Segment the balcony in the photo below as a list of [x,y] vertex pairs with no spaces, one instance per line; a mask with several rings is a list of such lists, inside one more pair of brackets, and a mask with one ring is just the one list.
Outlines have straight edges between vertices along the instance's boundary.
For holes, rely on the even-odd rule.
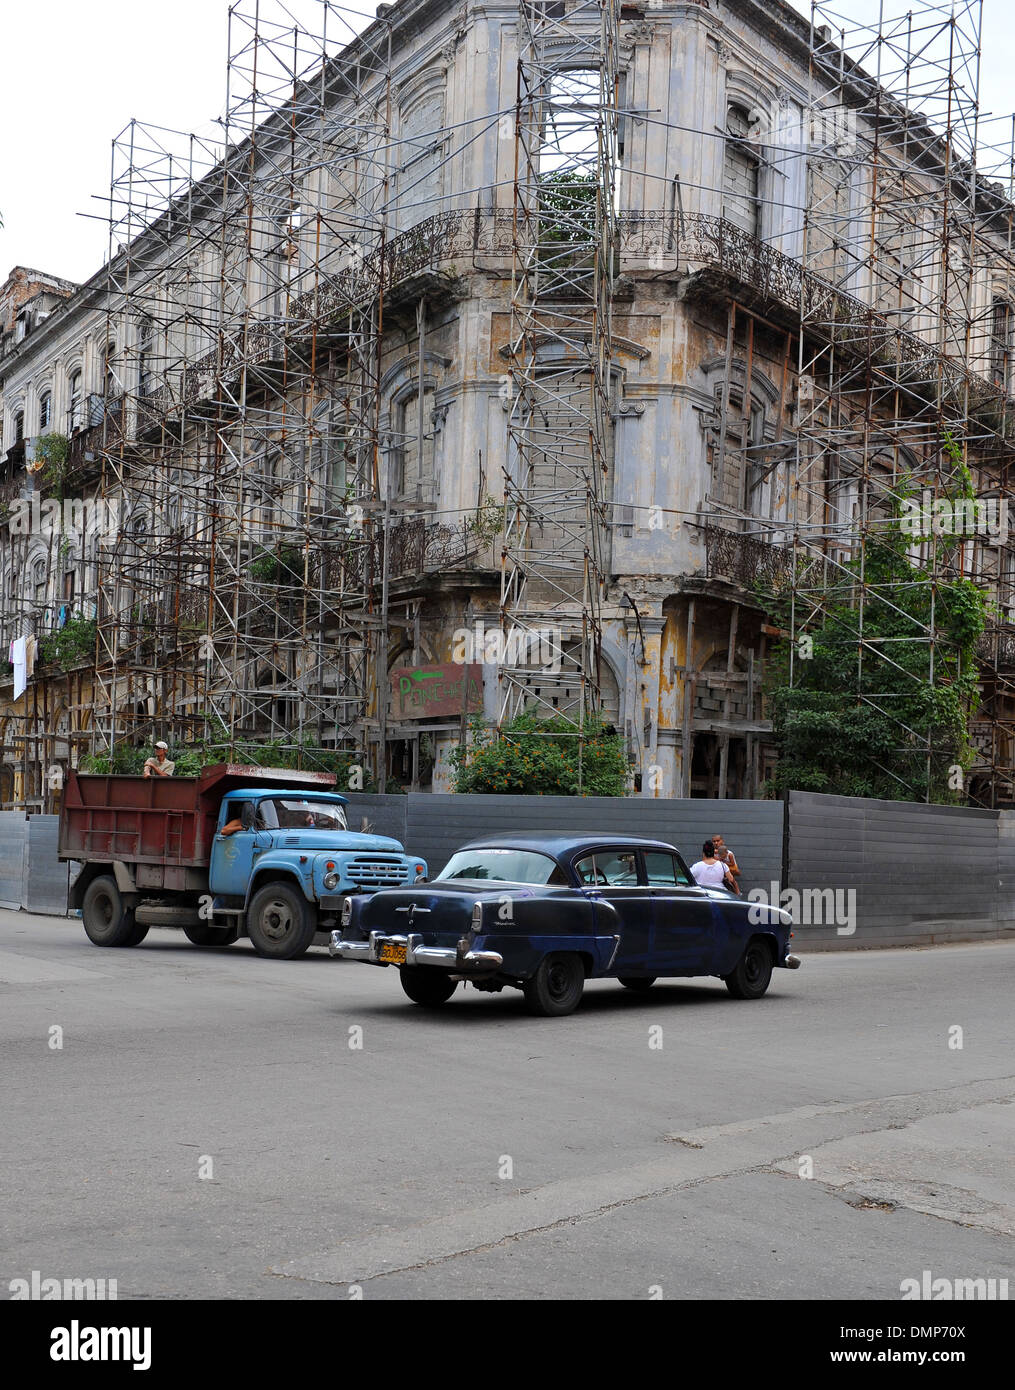
[[988,666],[996,668],[1000,672],[1015,672],[1015,624],[1001,623],[987,628],[977,642],[976,653],[978,659]]
[[791,571],[792,551],[720,526],[707,524],[702,527],[704,533],[706,556],[706,577],[732,583],[749,590],[758,581],[774,582]]

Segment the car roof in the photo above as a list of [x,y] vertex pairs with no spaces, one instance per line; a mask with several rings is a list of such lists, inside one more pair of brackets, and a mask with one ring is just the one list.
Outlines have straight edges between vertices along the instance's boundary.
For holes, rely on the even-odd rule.
[[560,858],[582,851],[593,851],[598,848],[612,848],[621,847],[658,849],[674,852],[676,847],[665,841],[624,834],[600,832],[587,832],[579,834],[531,834],[510,833],[490,835],[472,840],[461,846],[461,850],[484,848],[511,848],[535,850]]

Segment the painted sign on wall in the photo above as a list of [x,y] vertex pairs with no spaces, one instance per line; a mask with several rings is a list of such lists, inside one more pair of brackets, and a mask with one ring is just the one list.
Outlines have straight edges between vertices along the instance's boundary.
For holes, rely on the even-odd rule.
[[463,713],[470,715],[483,713],[483,696],[482,665],[478,663],[468,665],[450,664],[445,665],[396,668],[391,675],[393,717],[397,720],[405,720],[460,717]]

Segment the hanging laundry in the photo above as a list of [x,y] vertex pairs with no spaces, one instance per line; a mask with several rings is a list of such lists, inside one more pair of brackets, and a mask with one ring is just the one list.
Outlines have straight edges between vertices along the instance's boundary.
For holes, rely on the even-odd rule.
[[16,701],[25,691],[27,684],[27,638],[23,637],[14,640],[11,645],[11,658],[14,669],[14,688],[13,697]]
[[26,647],[26,675],[29,680],[34,676],[34,668],[37,657],[38,649],[38,642],[35,635],[30,635],[25,639]]

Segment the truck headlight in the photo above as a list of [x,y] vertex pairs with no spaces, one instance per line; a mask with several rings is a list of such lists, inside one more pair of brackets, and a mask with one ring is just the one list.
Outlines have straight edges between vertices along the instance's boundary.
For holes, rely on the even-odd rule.
[[414,882],[418,883],[426,881],[426,865],[421,863],[416,863],[414,867],[415,871],[415,875]]
[[340,876],[337,872],[331,871],[325,873],[323,877],[323,886],[329,891],[333,891],[338,885],[340,881]]

